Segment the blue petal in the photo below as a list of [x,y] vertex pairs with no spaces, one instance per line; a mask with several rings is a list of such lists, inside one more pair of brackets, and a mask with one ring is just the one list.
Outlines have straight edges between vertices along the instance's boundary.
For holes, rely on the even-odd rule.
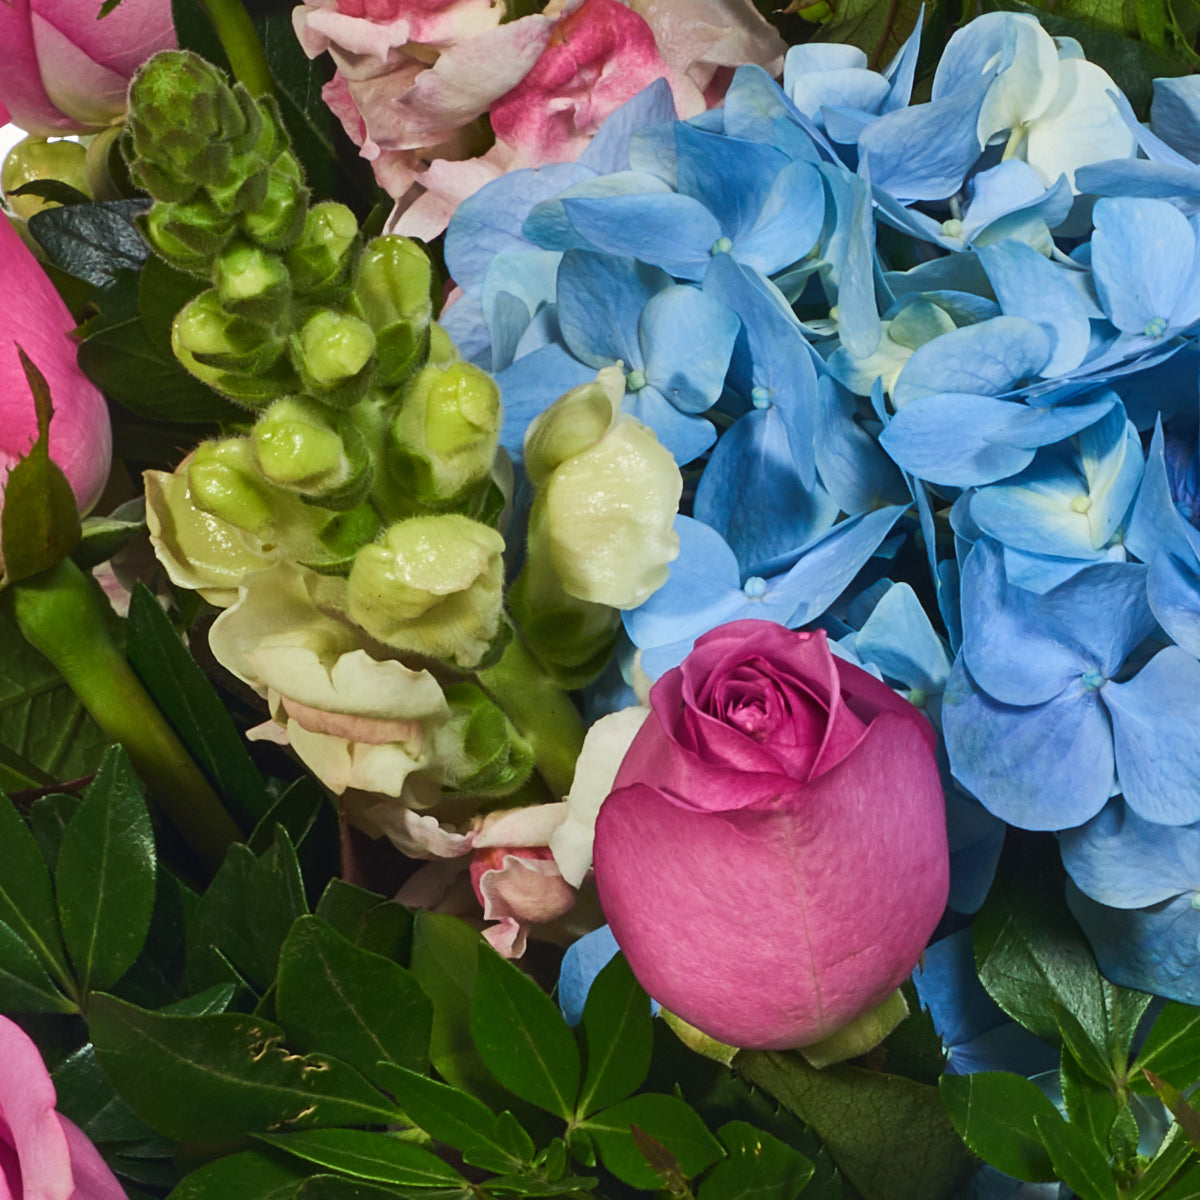
[[873,353],[878,346],[882,331],[875,295],[875,231],[872,203],[872,189],[868,181],[849,173],[839,164],[830,164],[820,168],[832,194],[835,210],[835,225],[823,248],[823,258],[830,265],[826,283],[834,289],[838,311],[838,332],[841,343],[855,357],[863,358]]
[[910,688],[917,688],[929,694],[939,694],[945,686],[951,664],[943,642],[934,630],[924,609],[911,587],[906,583],[897,583],[890,588],[878,602],[856,637],[855,646],[860,658],[879,667],[884,675]]
[[1119,798],[1113,798],[1097,816],[1078,828],[1061,831],[1059,839],[1064,866],[1078,887],[1098,903],[1126,909],[1146,907],[1200,889],[1200,827],[1165,825],[1142,819]]
[[829,376],[822,375],[817,382],[817,418],[815,436],[816,466],[826,490],[844,512],[851,515],[902,500],[906,492],[903,477],[875,440],[854,418],[856,407],[852,397]]
[[956,796],[948,788],[946,800],[947,831],[950,848],[950,891],[946,905],[953,911],[966,914],[978,911],[990,890],[1005,838],[1006,825],[971,798]]
[[921,963],[913,973],[912,980],[922,1006],[929,1011],[936,1031],[947,1048],[956,1047],[1010,1021],[982,987],[975,968],[971,930],[965,929],[933,942],[926,949]]
[[765,275],[771,275],[804,257],[817,241],[825,221],[825,193],[820,173],[809,163],[791,162],[779,171],[751,223],[743,227],[734,241],[734,256]]
[[920,12],[911,33],[884,72],[891,85],[891,90],[880,111],[885,113],[906,107],[909,103],[919,56],[921,32],[925,15],[925,5],[922,4]]
[[654,387],[649,385],[635,392],[627,392],[622,404],[623,410],[654,430],[661,444],[670,451],[679,467],[692,462],[712,446],[718,436],[711,422],[700,416],[680,412]]
[[1101,693],[1112,719],[1118,779],[1127,803],[1140,817],[1163,824],[1180,825],[1200,821],[1200,741],[1195,734],[1200,727],[1200,661],[1173,645],[1159,652],[1133,679],[1123,683],[1107,682]]
[[835,149],[811,120],[798,109],[763,68],[754,63],[737,68],[726,94],[724,104],[724,131],[729,136],[773,145],[794,160],[818,162],[823,154],[830,159],[838,158]]
[[620,950],[608,926],[604,925],[573,942],[564,954],[560,968],[557,995],[559,1006],[568,1024],[575,1026],[581,1022],[588,993],[597,975]]
[[643,361],[638,336],[638,323],[643,310],[652,297],[671,284],[670,277],[660,270],[628,258],[575,250],[564,253],[558,274],[558,319],[564,343],[579,360],[596,369],[621,361],[627,370],[643,368]]
[[633,134],[648,125],[676,120],[676,112],[670,87],[665,78],[659,78],[616,109],[604,121],[578,159],[579,164],[590,168],[603,175],[629,170],[629,143]]
[[646,378],[680,411],[691,414],[706,411],[719,399],[740,325],[737,315],[714,298],[693,286],[675,285],[666,288],[648,302],[639,322],[639,340]]
[[1200,557],[1200,533],[1185,520],[1176,507],[1167,474],[1164,457],[1164,441],[1161,420],[1157,420],[1147,458],[1141,485],[1126,534],[1126,543],[1131,551],[1144,561],[1149,562],[1159,553],[1167,553],[1188,562]]
[[1056,830],[1078,825],[1092,817],[1108,800],[1114,780],[1112,740],[1107,717],[1095,694],[1073,688],[1045,704],[1010,708],[991,699],[973,683],[960,657],[953,667],[943,700],[942,724],[953,775],[995,815],[1021,829]]
[[614,196],[638,196],[652,194],[671,194],[670,186],[647,172],[627,171],[580,180],[551,198],[542,201],[531,209],[522,226],[522,235],[530,242],[549,251],[590,248],[590,243],[571,224],[563,201],[577,198],[602,199]]
[[1195,657],[1200,657],[1200,574],[1197,570],[1195,560],[1186,561],[1169,554],[1159,554],[1152,561],[1149,568],[1147,587],[1149,603],[1155,616],[1169,637],[1178,645]]

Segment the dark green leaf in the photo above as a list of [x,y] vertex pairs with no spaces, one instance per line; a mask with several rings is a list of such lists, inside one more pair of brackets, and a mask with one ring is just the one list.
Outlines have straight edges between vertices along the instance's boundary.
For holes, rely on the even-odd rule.
[[1180,1090],[1152,1072],[1145,1070],[1145,1075],[1157,1095],[1178,1123],[1183,1133],[1195,1149],[1200,1150],[1200,1114],[1183,1096]]
[[6,190],[7,197],[22,196],[36,196],[65,206],[91,202],[91,197],[85,193],[61,180],[50,178],[34,179],[16,188]]
[[57,902],[64,937],[81,989],[86,992],[111,986],[133,965],[145,941],[154,907],[156,858],[152,828],[139,783],[122,748],[115,747],[107,752],[65,831],[58,856],[55,875]]
[[356,945],[404,964],[408,963],[412,948],[413,914],[403,906],[336,878],[329,881],[317,905],[315,914]]
[[578,1116],[584,1117],[633,1093],[644,1080],[649,1069],[653,1042],[653,1029],[648,997],[637,981],[622,954],[618,953],[600,972],[589,991],[582,1020],[586,1058],[586,1068],[577,1109]]
[[954,1126],[968,1147],[987,1162],[1008,1174],[1027,1181],[1048,1181],[1055,1178],[1054,1169],[1034,1122],[1035,1116],[1055,1114],[1053,1104],[1031,1081],[1019,1075],[1003,1072],[982,1072],[958,1076],[944,1076],[940,1083],[941,1095]]
[[412,1121],[435,1140],[460,1151],[466,1162],[485,1169],[500,1172],[518,1170],[532,1158],[534,1145],[519,1127],[515,1146],[511,1123],[502,1130],[497,1119],[486,1106],[469,1094],[420,1074],[384,1063],[379,1066],[383,1084]]
[[1165,1192],[1155,1193],[1155,1200],[1200,1200],[1200,1165],[1194,1165],[1189,1169],[1170,1187]]
[[698,1200],[792,1200],[806,1186],[815,1168],[810,1160],[777,1138],[744,1122],[732,1121],[718,1129],[718,1138],[727,1150],[727,1157],[718,1163],[701,1183]]
[[[1157,1151],[1143,1172],[1129,1195],[1129,1200],[1154,1200],[1179,1173],[1191,1156],[1189,1144],[1180,1126],[1175,1122],[1169,1129]],[[1189,1171],[1188,1175],[1196,1174],[1200,1179],[1200,1165]]]
[[1083,1131],[1068,1123],[1055,1110],[1050,1113],[1036,1113],[1033,1118],[1037,1131],[1049,1152],[1057,1176],[1083,1200],[1118,1200],[1117,1184],[1105,1155]]
[[1068,1116],[1072,1124],[1084,1129],[1097,1145],[1105,1145],[1117,1115],[1116,1099],[1111,1088],[1095,1080],[1084,1071],[1072,1053],[1063,1052],[1060,1067],[1060,1085]]
[[573,1114],[580,1081],[580,1058],[573,1036],[557,1007],[533,980],[488,947],[481,948],[470,1013],[471,1033],[480,1054],[497,1079],[514,1094],[550,1112],[568,1119]]
[[40,244],[52,262],[77,277],[99,286],[109,283],[119,269],[138,269],[150,253],[133,219],[149,207],[146,199],[108,201],[46,210],[32,216],[28,222],[29,231]]
[[631,1133],[631,1127],[636,1127],[662,1146],[677,1161],[679,1169],[687,1179],[695,1176],[723,1156],[723,1150],[693,1109],[677,1097],[645,1093],[623,1101],[589,1118],[583,1125],[595,1142],[604,1166],[621,1180],[635,1187],[656,1189],[662,1185],[662,1175],[651,1164]]
[[399,1188],[336,1176],[322,1174],[313,1176],[299,1185],[294,1194],[296,1200],[473,1200],[474,1194],[466,1188],[444,1189],[423,1188],[417,1189]]
[[52,872],[56,864],[63,833],[79,803],[79,796],[60,793],[38,797],[28,810],[29,826],[48,868]]
[[187,1176],[170,1194],[169,1200],[291,1200],[298,1186],[312,1172],[294,1159],[277,1153],[250,1151],[219,1158]]
[[0,512],[0,584],[17,582],[39,574],[59,562],[74,549],[80,538],[80,523],[74,493],[61,469],[49,454],[49,430],[54,408],[48,385],[42,373],[18,344],[17,351],[33,399],[36,415],[38,434],[28,451],[10,467],[4,485],[4,505]]
[[120,989],[121,998],[148,1008],[156,1009],[171,1005],[186,993],[186,946],[188,922],[198,903],[197,895],[168,869],[161,869],[161,863],[156,882],[155,906],[146,942],[138,959],[121,980]]
[[165,1013],[188,1016],[201,1016],[226,1012],[237,993],[238,989],[233,983],[217,984],[201,992],[181,999],[160,1010]]
[[1142,1020],[1153,997],[1149,994],[1118,986],[1106,980],[1101,981],[1112,1062],[1127,1066],[1130,1056],[1130,1049]]
[[89,1025],[101,1066],[118,1093],[144,1121],[164,1135],[194,1141],[224,1141],[251,1133],[336,1125],[388,1124],[402,1120],[402,1114],[350,1067],[324,1056],[291,1054],[283,1044],[283,1030],[254,1016],[228,1013],[196,1017],[152,1013],[104,995],[96,995],[89,1010]]
[[967,1173],[977,1164],[950,1122],[937,1089],[904,1078],[844,1065],[815,1070],[798,1055],[769,1052],[742,1052],[734,1061],[734,1067],[747,1079],[777,1098],[821,1139],[838,1169],[866,1200],[949,1200]]
[[101,517],[88,517],[83,520],[81,540],[72,555],[73,560],[83,569],[87,570],[111,558],[137,537],[145,533],[147,529],[145,522]]
[[526,1176],[496,1176],[486,1180],[486,1194],[490,1196],[527,1196],[543,1198],[569,1196],[577,1200],[581,1193],[592,1190],[598,1181],[592,1177],[565,1177],[552,1181]]
[[1080,1023],[1072,1013],[1060,1007],[1056,1012],[1056,1019],[1066,1053],[1071,1055],[1088,1076],[1107,1087],[1114,1082],[1114,1068],[1088,1036]]
[[244,830],[250,830],[271,804],[264,784],[227,709],[182,642],[160,606],[145,585],[138,582],[130,599],[128,657],[133,667],[202,770],[206,773]]
[[6,924],[0,921],[0,1010],[7,1013],[73,1013],[78,1011],[76,1005],[59,991],[34,951]]
[[137,1142],[152,1138],[154,1132],[132,1112],[116,1093],[99,1066],[93,1046],[89,1043],[80,1048],[56,1068],[53,1075],[58,1111],[71,1120],[94,1142]]
[[1155,1021],[1135,1062],[1135,1068],[1146,1068],[1177,1087],[1185,1088],[1200,1079],[1200,1008],[1168,1000]]
[[311,777],[304,776],[287,787],[260,818],[246,843],[256,855],[266,851],[274,839],[276,826],[281,826],[287,833],[293,844],[298,846],[309,833],[323,809],[328,806],[328,800],[321,786]]
[[410,1187],[451,1187],[464,1185],[466,1181],[458,1171],[425,1149],[390,1134],[344,1129],[328,1129],[281,1135],[257,1135],[258,1139],[274,1147],[331,1170],[364,1179]]
[[316,917],[302,917],[293,924],[281,951],[275,1001],[277,1018],[297,1048],[308,1051],[321,1050],[349,1063],[378,1085],[385,1085],[374,1069],[381,1060],[420,1071],[427,1069],[432,1007],[413,974],[388,959],[354,945]]

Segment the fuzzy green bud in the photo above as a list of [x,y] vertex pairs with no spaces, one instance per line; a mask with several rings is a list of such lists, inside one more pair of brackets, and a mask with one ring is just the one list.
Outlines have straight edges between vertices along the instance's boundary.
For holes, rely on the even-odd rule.
[[242,437],[218,442],[201,443],[187,468],[188,489],[192,500],[198,508],[236,527],[261,537],[273,521],[274,512],[269,493],[258,478],[248,441]]
[[359,237],[358,223],[352,211],[345,206],[334,202],[325,202],[308,209],[299,241],[286,253],[286,261],[296,293],[308,298],[326,297],[339,291],[346,285]]
[[257,324],[272,324],[283,316],[290,304],[292,292],[291,277],[281,257],[267,252],[250,243],[237,239],[224,249],[216,261],[214,277],[217,292],[224,308]]
[[500,631],[504,540],[494,529],[457,514],[414,517],[391,525],[381,542],[363,547],[356,557],[348,581],[349,616],[376,639],[392,647],[444,659],[461,668],[470,669],[482,662]]
[[326,403],[336,406],[348,406],[360,399],[370,381],[371,366],[376,345],[374,333],[366,323],[350,314],[330,309],[319,309],[308,317],[301,329],[290,338],[291,362],[309,390]]
[[370,482],[371,464],[361,437],[355,427],[346,420],[335,427],[327,407],[295,398],[285,398],[275,403],[255,424],[251,437],[255,461],[264,476],[272,482],[326,507],[349,507],[361,500]]
[[428,323],[432,313],[432,266],[426,253],[413,240],[395,235],[377,237],[365,247],[359,261],[355,290],[365,318],[375,331],[379,331],[398,321],[417,324]]
[[247,236],[267,249],[284,252],[298,241],[304,226],[309,193],[298,162],[290,151],[284,151],[274,162],[267,177],[265,193],[261,202],[242,211],[239,221],[240,226]]
[[534,753],[529,741],[518,732],[501,709],[475,684],[462,682],[450,685],[443,690],[451,711],[450,719],[437,735],[438,760],[443,764],[447,784],[462,793],[482,797],[503,797],[511,794],[529,778],[534,766]]
[[147,239],[159,254],[177,268],[209,278],[215,258],[233,237],[235,227],[233,219],[215,208],[202,191],[189,201],[180,203],[157,202],[139,223]]
[[63,139],[51,143],[43,138],[30,136],[21,140],[9,151],[0,170],[0,184],[9,207],[19,217],[25,219],[48,208],[58,207],[61,202],[31,193],[17,196],[10,194],[27,184],[43,181],[60,182],[91,197],[86,168],[86,150],[80,143]]

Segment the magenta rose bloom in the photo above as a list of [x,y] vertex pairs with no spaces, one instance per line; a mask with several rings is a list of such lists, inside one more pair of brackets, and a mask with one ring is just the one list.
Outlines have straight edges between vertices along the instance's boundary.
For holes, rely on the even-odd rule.
[[628,751],[597,819],[593,860],[600,899],[614,936],[643,986],[668,1009],[719,1041],[746,1048],[781,1049],[819,1042],[888,996],[912,971],[945,907],[949,872],[943,794],[934,752],[935,732],[918,711],[865,671],[832,656],[823,632],[794,632],[772,622],[745,620],[724,625],[700,638],[683,665],[665,674],[651,690],[651,712]]
[[56,1112],[56,1091],[35,1045],[16,1023],[0,1016],[0,1200],[125,1200],[125,1193],[95,1147],[74,1124]]

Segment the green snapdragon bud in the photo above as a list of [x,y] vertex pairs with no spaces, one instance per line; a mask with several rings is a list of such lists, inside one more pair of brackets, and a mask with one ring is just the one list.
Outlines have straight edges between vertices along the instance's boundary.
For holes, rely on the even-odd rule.
[[358,222],[352,211],[345,206],[334,202],[325,202],[308,209],[299,241],[287,251],[285,256],[295,292],[309,300],[328,299],[337,294],[346,286],[359,238]]
[[429,330],[432,311],[431,295],[432,267],[426,254],[414,241],[397,236],[383,236],[369,243],[360,258],[355,284],[355,292],[365,318],[375,331],[378,341],[377,381],[384,387],[397,387],[408,381],[426,362],[429,352]]
[[196,507],[260,538],[264,536],[274,517],[274,511],[270,496],[256,472],[249,442],[244,438],[235,438],[217,442],[202,443],[195,452],[186,470],[190,496]]
[[391,426],[388,465],[394,479],[420,506],[433,507],[449,504],[487,479],[495,456],[501,419],[499,387],[485,371],[460,361],[447,368],[426,367],[409,391]]
[[376,340],[370,326],[351,314],[323,308],[312,313],[297,332],[291,336],[289,346],[291,360],[306,389],[325,403],[339,407],[348,407],[361,398],[370,382]]
[[59,202],[32,194],[13,196],[12,192],[27,184],[45,180],[62,182],[86,195],[91,195],[86,169],[86,150],[80,143],[63,139],[52,142],[40,137],[28,136],[13,146],[4,160],[0,175],[0,184],[9,207],[17,216],[25,219],[47,208],[58,207]]
[[443,659],[463,669],[471,669],[484,660],[500,632],[504,539],[493,529],[458,514],[413,517],[390,525],[382,541],[362,548],[355,559],[348,582],[349,615],[371,635],[386,645]]
[[463,682],[447,686],[443,691],[451,710],[450,720],[436,733],[437,760],[442,764],[448,786],[462,793],[482,797],[501,797],[510,795],[529,779],[534,766],[534,754],[530,742],[518,732],[506,715],[477,685]]
[[361,435],[348,418],[336,422],[326,406],[296,398],[285,398],[275,403],[256,423],[250,435],[255,461],[263,475],[272,482],[324,507],[348,509],[361,501],[370,485],[372,472],[370,459]]
[[206,277],[210,277],[214,259],[233,237],[235,226],[233,218],[215,208],[205,193],[201,192],[188,201],[177,203],[157,202],[139,223],[147,239],[159,254],[177,268]]
[[216,260],[214,278],[217,293],[226,311],[244,317],[256,324],[271,325],[283,317],[291,304],[292,290],[291,277],[282,258],[238,238],[225,248]]
[[266,189],[261,203],[242,211],[239,220],[239,225],[248,237],[270,250],[285,251],[299,239],[304,226],[309,192],[303,181],[303,176],[298,160],[287,150],[275,159],[266,178]]

